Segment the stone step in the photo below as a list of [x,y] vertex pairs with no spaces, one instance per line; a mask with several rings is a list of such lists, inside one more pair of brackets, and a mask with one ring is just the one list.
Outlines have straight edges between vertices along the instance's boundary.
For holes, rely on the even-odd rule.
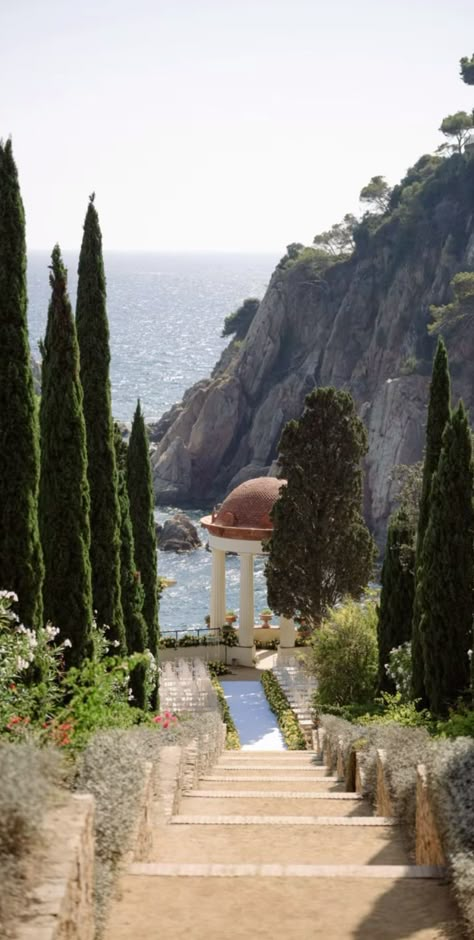
[[362,865],[354,864],[332,865],[280,864],[269,863],[265,864],[245,863],[235,864],[217,863],[178,863],[140,862],[131,864],[128,873],[131,875],[159,877],[250,877],[345,878],[380,878],[397,880],[404,879],[442,879],[446,877],[446,868],[442,866],[416,865]]
[[288,789],[299,789],[297,785],[301,784],[303,789],[310,789],[321,790],[329,788],[344,791],[344,785],[334,776],[319,776],[314,774],[310,776],[287,774],[281,773],[270,775],[260,773],[235,775],[230,773],[224,774],[213,773],[212,775],[206,775],[200,778],[200,783],[226,784],[228,789],[231,783],[237,783],[246,789],[248,784],[254,788],[261,783],[271,784],[273,788],[286,789],[282,784],[291,784]]
[[289,815],[285,814],[257,815],[220,814],[209,815],[195,813],[195,815],[187,815],[183,814],[172,816],[170,821],[172,825],[202,825],[225,826],[268,825],[291,826],[298,825],[316,827],[326,826],[357,827],[372,827],[382,828],[396,826],[396,820],[390,817],[372,816],[356,816],[352,817],[344,816]]
[[191,790],[185,796],[196,798],[233,798],[237,799],[244,798],[285,799],[289,798],[299,800],[313,799],[322,800],[331,800],[337,802],[342,802],[359,803],[363,802],[363,797],[359,794],[347,792],[328,793],[324,791],[316,791],[310,790],[306,791],[260,790],[219,790],[210,788],[201,790]]
[[[216,817],[207,817],[208,823],[202,823],[197,816],[188,817],[189,822],[164,826],[155,841],[147,861],[195,863],[316,864],[351,864],[402,865],[410,862],[399,831],[396,827],[371,825],[334,825],[334,816],[328,825],[298,824],[300,818],[290,824],[281,824],[272,816],[266,824],[251,822],[240,825],[217,824]],[[366,817],[369,823],[375,817]]]
[[305,773],[326,774],[326,767],[322,764],[317,764],[298,762],[294,761],[290,762],[273,762],[261,760],[257,762],[251,762],[244,760],[239,761],[235,760],[230,762],[222,758],[215,766],[216,770],[220,772],[225,770],[229,770],[235,773],[242,770],[246,773],[264,770],[271,770],[272,773],[279,770],[288,771],[292,773]]
[[121,899],[113,905],[104,940],[158,940],[248,940],[394,940],[447,940],[448,936],[458,937],[456,914],[447,887],[436,879],[401,877],[398,871],[394,877],[361,877],[345,875],[322,877],[240,876],[237,885],[234,876],[219,876],[219,882],[204,877],[128,875],[121,881]]
[[[223,815],[230,813],[240,816],[273,815],[279,816],[290,811],[293,816],[310,816],[317,813],[318,816],[368,816],[372,815],[371,807],[366,801],[350,800],[339,801],[327,799],[327,794],[312,794],[305,798],[299,793],[295,799],[292,794],[284,793],[279,797],[274,797],[270,794],[253,796],[251,792],[236,795],[231,793],[224,794],[192,792],[181,799],[179,812],[185,815],[201,814],[210,815]],[[325,796],[324,800],[318,799],[316,804],[312,796]]]
[[298,762],[321,763],[321,759],[316,751],[308,750],[276,750],[272,751],[262,750],[246,750],[243,749],[234,751],[227,751],[224,756],[226,761],[257,760],[263,760],[271,762],[283,760],[289,762]]
[[323,795],[326,794],[345,793],[344,784],[331,777],[313,777],[309,780],[289,775],[289,776],[275,778],[271,776],[263,776],[243,777],[233,778],[228,776],[216,777],[205,776],[200,779],[197,788],[187,791],[194,794],[200,790],[212,789],[216,791],[222,790],[227,791],[235,787],[238,791],[245,790],[265,789],[292,792],[299,791],[309,791]]

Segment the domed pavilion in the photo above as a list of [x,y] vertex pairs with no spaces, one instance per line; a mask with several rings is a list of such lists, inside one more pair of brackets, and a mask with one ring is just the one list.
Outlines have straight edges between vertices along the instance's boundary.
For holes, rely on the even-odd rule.
[[[259,477],[245,482],[236,487],[212,514],[201,519],[201,523],[208,531],[212,562],[210,621],[211,628],[219,628],[225,623],[226,607],[226,573],[225,558],[226,552],[238,553],[240,561],[240,586],[239,645],[236,649],[236,657],[241,665],[252,665],[254,653],[254,629],[255,623],[254,600],[254,556],[265,554],[262,543],[270,537],[273,528],[270,513],[282,486],[286,481],[271,477]],[[280,616],[280,651],[294,647],[295,629],[293,621]]]

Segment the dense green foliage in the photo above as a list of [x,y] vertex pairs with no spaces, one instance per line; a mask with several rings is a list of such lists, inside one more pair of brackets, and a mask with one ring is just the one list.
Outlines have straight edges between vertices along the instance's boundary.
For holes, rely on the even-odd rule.
[[[147,628],[143,614],[144,590],[136,568],[134,540],[130,512],[130,505],[127,484],[126,466],[127,462],[127,446],[121,435],[119,428],[115,426],[115,446],[118,482],[118,495],[120,510],[120,555],[121,597],[128,653],[144,652],[147,646]],[[146,706],[145,669],[140,662],[131,673],[131,687],[135,704],[141,708]]]
[[366,585],[371,574],[374,554],[374,544],[362,517],[362,477],[360,462],[367,450],[367,435],[363,424],[357,415],[352,397],[347,393],[331,388],[319,388],[308,395],[301,419],[288,422],[280,440],[279,462],[282,476],[288,482],[282,488],[272,511],[273,529],[266,568],[269,604],[275,612],[290,617],[298,613],[308,620],[318,621],[344,595],[359,596]]
[[462,57],[460,61],[461,71],[461,76],[464,82],[470,85],[474,85],[474,53],[470,58],[466,57]]
[[357,218],[353,215],[349,213],[344,216],[343,222],[334,224],[330,229],[315,236],[313,240],[313,244],[329,256],[338,261],[347,260],[352,254],[354,247],[354,230],[357,224]]
[[268,702],[271,709],[277,718],[278,724],[284,739],[286,745],[289,750],[306,750],[306,742],[298,721],[297,715],[292,708],[275,675],[269,670],[264,670],[261,675],[261,682]]
[[127,486],[130,504],[130,515],[132,524],[137,570],[144,592],[143,614],[147,628],[148,648],[156,659],[158,646],[158,602],[157,579],[157,555],[152,478],[147,433],[139,401],[134,416],[127,455]]
[[422,489],[417,533],[415,567],[415,594],[412,631],[412,640],[413,698],[426,703],[425,684],[425,672],[423,646],[421,632],[421,621],[423,609],[423,602],[421,594],[421,572],[423,543],[429,519],[431,490],[433,475],[437,468],[441,450],[443,432],[450,415],[450,380],[446,347],[440,337],[435,357],[430,387],[426,433],[426,442]]
[[439,129],[443,135],[453,142],[442,146],[448,146],[452,152],[462,153],[465,144],[470,138],[472,129],[474,128],[474,120],[473,115],[463,111],[460,111],[444,118]]
[[226,699],[221,685],[215,673],[211,669],[211,682],[217,697],[220,713],[223,721],[226,726],[226,749],[233,750],[240,749],[240,741],[237,729],[234,722]]
[[11,140],[3,144],[0,140],[0,587],[16,592],[19,597],[19,615],[25,624],[39,628],[42,622],[42,592],[43,566],[37,519],[39,471],[38,424],[31,368],[26,316],[27,308],[25,222],[16,166],[13,157]]
[[458,272],[453,278],[451,282],[451,286],[454,296],[452,303],[440,306],[431,305],[430,310],[434,322],[428,326],[429,332],[445,332],[451,327],[466,317],[474,317],[474,273],[470,272]]
[[405,509],[401,507],[391,518],[389,522],[385,554],[382,570],[380,604],[378,612],[378,624],[377,628],[379,665],[378,670],[378,681],[379,689],[388,692],[395,692],[395,684],[388,674],[385,667],[389,660],[390,651],[411,639],[414,595],[415,530]]
[[472,444],[470,428],[464,407],[461,402],[444,431],[438,468],[434,475],[431,488],[429,521],[423,542],[421,561],[421,632],[423,648],[425,685],[429,707],[435,715],[446,715],[450,706],[467,693],[470,685],[470,664],[468,652],[473,646],[474,533]]
[[223,337],[234,335],[236,340],[243,340],[247,334],[251,324],[258,310],[260,303],[259,299],[255,298],[246,298],[239,308],[225,318],[224,325],[222,332]]
[[376,690],[378,662],[377,649],[377,618],[375,602],[369,601],[362,605],[348,599],[343,605],[330,611],[327,618],[313,634],[310,667],[318,682],[317,701],[320,706],[365,704],[372,701]]
[[91,538],[90,555],[92,571],[93,604],[98,625],[108,625],[110,639],[118,643],[123,653],[126,647],[121,598],[120,565],[120,511],[117,488],[117,478],[109,372],[110,359],[108,322],[106,307],[106,288],[102,250],[102,238],[93,195],[88,205],[79,260],[76,317],[76,325],[80,356],[80,374],[83,391],[83,406],[87,439],[88,473],[91,506],[90,517]]
[[47,327],[43,350],[42,387],[40,414],[41,438],[41,465],[39,503],[39,520],[45,567],[43,595],[45,617],[60,629],[60,640],[69,639],[72,645],[66,656],[67,665],[78,666],[91,650],[91,635],[93,615],[90,561],[89,557],[90,539],[89,517],[90,503],[87,469],[86,434],[82,404],[83,400],[79,372],[79,354],[74,322],[67,290],[67,277],[58,245],[53,250],[50,280],[52,294],[49,306]]

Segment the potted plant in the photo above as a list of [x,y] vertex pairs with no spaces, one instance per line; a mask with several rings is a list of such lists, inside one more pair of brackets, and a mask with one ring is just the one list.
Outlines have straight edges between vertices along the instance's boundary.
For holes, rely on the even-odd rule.
[[269,626],[271,622],[272,616],[272,612],[268,607],[261,610],[260,614],[260,618],[262,622],[263,626]]
[[231,610],[227,610],[229,611],[226,611],[225,620],[227,624],[231,625],[236,622],[237,618],[235,611]]

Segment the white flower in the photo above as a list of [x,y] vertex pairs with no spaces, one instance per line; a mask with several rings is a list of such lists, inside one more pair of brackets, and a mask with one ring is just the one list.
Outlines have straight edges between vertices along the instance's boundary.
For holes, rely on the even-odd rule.
[[26,632],[27,641],[31,651],[37,647],[37,640],[36,636],[32,630],[27,629],[25,632]]
[[111,641],[111,646],[117,648],[120,646],[120,642],[117,640],[113,640],[115,641]]
[[12,591],[1,590],[0,593],[0,598],[3,599],[10,600],[15,603],[18,602],[18,597],[16,593]]
[[54,626],[50,623],[46,624],[45,632],[48,639],[48,640],[52,640],[60,633],[59,628],[58,628]]
[[71,640],[69,639],[65,639],[67,640],[64,640],[63,644],[62,644],[64,648],[71,648],[72,646]]
[[471,649],[470,648],[467,652],[468,659],[471,661],[472,660],[473,650]]
[[17,660],[16,665],[16,669],[20,672],[25,670],[29,667],[30,663],[29,661],[22,658],[23,657],[18,657]]
[[128,701],[134,701],[134,696],[131,689],[128,692]]

